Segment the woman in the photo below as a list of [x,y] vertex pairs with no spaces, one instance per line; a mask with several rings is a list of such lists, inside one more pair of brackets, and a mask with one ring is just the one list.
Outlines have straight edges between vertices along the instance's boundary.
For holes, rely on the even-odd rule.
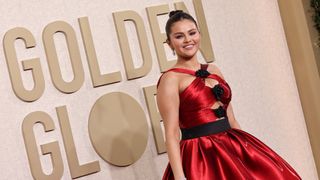
[[[164,122],[167,152],[170,161],[162,179],[173,179],[178,180],[182,179],[195,180],[220,180],[224,179],[233,180],[263,179],[272,180],[276,180],[283,179],[287,180],[296,179],[301,179],[294,169],[272,150],[256,138],[240,129],[239,123],[235,120],[231,105],[229,103],[231,99],[231,91],[218,68],[212,64],[199,64],[196,54],[198,50],[201,37],[198,28],[197,24],[193,17],[186,13],[181,11],[172,11],[169,15],[169,19],[166,24],[167,42],[170,47],[177,56],[177,62],[173,68],[163,73],[158,82],[157,101],[160,113]],[[181,141],[180,135],[179,131],[181,131]]]

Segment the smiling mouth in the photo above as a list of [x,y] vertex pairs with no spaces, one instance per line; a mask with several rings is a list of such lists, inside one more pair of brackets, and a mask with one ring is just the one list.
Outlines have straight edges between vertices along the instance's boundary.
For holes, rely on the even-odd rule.
[[190,45],[183,46],[183,48],[188,49],[189,49],[193,48],[194,44],[190,44]]

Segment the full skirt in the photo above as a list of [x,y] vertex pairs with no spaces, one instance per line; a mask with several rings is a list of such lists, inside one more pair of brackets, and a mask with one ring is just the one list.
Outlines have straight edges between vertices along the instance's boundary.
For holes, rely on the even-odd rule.
[[[180,143],[181,154],[183,169],[187,180],[294,180],[301,179],[292,167],[283,159],[271,149],[258,139],[250,134],[239,129],[232,128],[224,132],[198,138],[183,140]],[[163,180],[174,180],[173,173],[169,163],[163,176]]]

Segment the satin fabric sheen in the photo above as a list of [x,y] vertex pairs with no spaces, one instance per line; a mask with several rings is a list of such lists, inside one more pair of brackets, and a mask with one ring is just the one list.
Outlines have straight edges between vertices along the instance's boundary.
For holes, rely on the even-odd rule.
[[[182,140],[180,142],[181,157],[184,173],[188,180],[294,180],[301,179],[295,171],[287,162],[262,142],[247,132],[238,129],[232,128],[224,132],[192,139]],[[211,88],[205,84],[205,79],[210,78],[217,81],[224,91],[223,95],[220,101],[224,104],[224,108],[226,109],[231,99],[231,90],[228,84],[222,78],[215,74],[210,74],[207,78],[195,77],[195,71],[179,68],[174,68],[167,71],[171,71],[179,73],[183,73],[191,75],[195,78],[187,88],[180,93],[179,124],[181,128],[188,128],[213,121],[218,119],[212,110],[212,105],[218,101],[211,92]],[[174,180],[173,173],[169,163],[163,175],[163,180]],[[205,69],[208,67],[205,64]]]

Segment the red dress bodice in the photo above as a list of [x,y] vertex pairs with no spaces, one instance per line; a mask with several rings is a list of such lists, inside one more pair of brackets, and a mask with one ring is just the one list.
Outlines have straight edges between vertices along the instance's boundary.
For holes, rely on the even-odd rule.
[[[197,71],[187,69],[179,68],[173,68],[168,70],[167,72],[171,71],[179,73],[183,73],[191,75],[195,77],[193,80],[180,94],[179,118],[180,128],[188,128],[196,126],[202,124],[214,121],[220,118],[219,116],[212,107],[217,101],[221,102],[221,112],[226,111],[227,108],[232,96],[230,88],[226,81],[216,74],[212,74],[207,71],[208,64],[204,65],[201,65],[201,69]],[[210,88],[206,83],[207,78],[213,79],[217,81],[217,84]]]

